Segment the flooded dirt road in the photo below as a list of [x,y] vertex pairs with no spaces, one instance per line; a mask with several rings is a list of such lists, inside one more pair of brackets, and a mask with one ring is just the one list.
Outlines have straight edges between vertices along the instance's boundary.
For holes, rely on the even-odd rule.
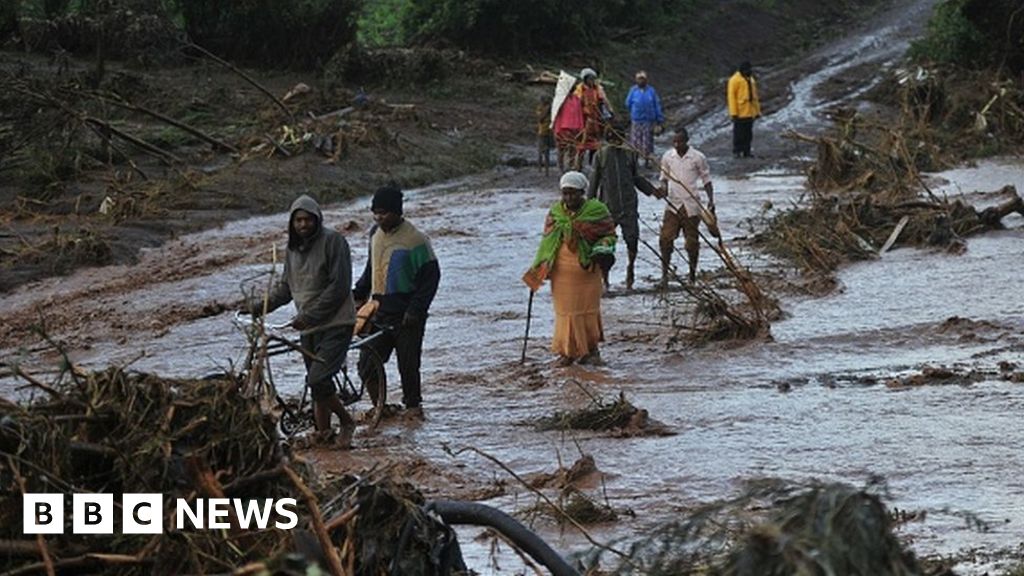
[[[389,461],[432,496],[482,499],[512,513],[536,505],[536,498],[492,462],[464,448],[483,450],[520,474],[549,473],[587,453],[593,456],[602,478],[585,490],[621,512],[619,521],[594,527],[591,533],[603,541],[641,540],[657,524],[684,516],[693,506],[735,494],[748,479],[763,478],[839,480],[862,486],[870,477],[883,476],[891,492],[890,504],[904,510],[928,512],[926,520],[902,525],[899,532],[921,555],[974,553],[957,569],[979,575],[1020,549],[1024,523],[1024,482],[1020,478],[1024,385],[1007,379],[1024,366],[1024,306],[1020,299],[1024,219],[1014,214],[1003,220],[1008,229],[970,238],[965,254],[901,248],[840,270],[840,289],[826,297],[782,295],[785,318],[772,324],[770,340],[692,348],[675,342],[669,317],[689,318],[678,298],[649,291],[660,270],[653,254],[641,245],[637,293],[624,293],[624,248],[603,305],[607,368],[554,368],[547,348],[554,323],[547,288],[536,296],[526,363],[520,365],[528,292],[519,279],[536,249],[546,210],[556,199],[556,176],[542,177],[532,168],[497,170],[407,193],[406,215],[431,237],[442,267],[442,282],[427,328],[424,359],[424,422],[388,421],[377,433],[358,432],[352,453],[314,451],[309,455],[333,473]],[[239,285],[270,270],[273,250],[284,250],[286,214],[239,221],[144,252],[138,265],[93,269],[23,287],[0,301],[0,357],[42,377],[58,365],[58,355],[29,328],[42,321],[48,334],[65,345],[73,362],[87,368],[123,365],[168,376],[201,377],[242,359],[246,339],[231,319],[242,294]],[[745,221],[766,209],[784,210],[803,194],[803,178],[784,154],[739,166],[729,156],[722,129],[711,124],[693,142],[708,153],[715,179],[717,205],[725,238],[743,265],[766,270],[779,265],[745,246]],[[622,392],[672,434],[626,437],[597,433],[537,432],[535,419],[588,405],[591,394],[609,398]],[[1024,191],[1024,170],[1019,160],[1003,160],[935,176],[932,189],[985,207],[1003,198],[983,193],[1011,184]],[[369,200],[325,207],[325,222],[348,235],[358,273],[365,260]],[[502,570],[490,566],[488,545],[472,543],[475,530],[461,531],[471,564],[483,574],[516,571],[514,556],[500,555]],[[538,520],[536,528],[563,553],[582,553],[591,547],[581,535]],[[300,392],[303,372],[299,358],[281,358],[274,364],[277,384],[286,395]],[[661,207],[656,200],[641,198],[641,237],[654,246]],[[908,378],[927,368],[971,375],[907,386]],[[711,282],[720,264],[705,247],[700,267]],[[819,122],[813,115],[790,113],[779,114],[777,122]],[[6,379],[0,385],[7,396],[29,393]],[[813,86],[800,85],[800,98],[814,98]],[[289,319],[289,309],[271,315],[272,323]],[[888,41],[866,45],[890,54]],[[401,393],[392,367],[392,398]],[[932,3],[902,2],[912,8]]]
[[[1015,296],[1023,274],[1013,265],[1024,251],[1024,223],[1018,215],[1007,218],[1008,229],[971,239],[964,255],[896,248],[879,259],[850,266],[840,273],[841,291],[825,298],[785,298],[786,319],[772,325],[773,341],[692,349],[672,344],[666,318],[673,303],[652,293],[624,294],[622,269],[612,270],[612,293],[604,302],[606,368],[553,368],[547,348],[553,323],[548,290],[536,296],[526,365],[519,365],[528,291],[518,280],[534,252],[547,207],[555,200],[555,178],[505,169],[408,193],[407,216],[432,237],[444,274],[425,340],[425,423],[387,423],[378,434],[359,433],[353,455],[313,453],[335,471],[379,458],[417,462],[413,476],[431,493],[470,497],[493,496],[490,502],[510,511],[533,505],[535,498],[490,462],[469,452],[453,458],[447,451],[470,447],[486,451],[519,473],[551,472],[587,452],[605,476],[592,494],[636,515],[595,530],[604,539],[634,538],[697,504],[730,495],[751,477],[839,480],[859,485],[875,474],[889,481],[893,506],[930,512],[927,521],[902,527],[918,552],[946,554],[973,548],[1003,552],[1018,545],[1023,521],[1019,419],[1024,411],[1024,386],[1002,380],[999,365],[1021,362],[1024,307]],[[73,361],[89,369],[131,363],[131,368],[173,376],[199,377],[239,360],[246,343],[229,310],[240,297],[239,282],[267,269],[272,244],[283,244],[286,215],[233,223],[223,229],[186,237],[145,254],[138,267],[91,270],[26,288],[3,300],[3,317],[18,319],[39,307],[54,336],[67,343]],[[537,418],[588,405],[588,394],[610,397],[622,392],[675,435],[625,438],[535,431],[531,424]],[[744,233],[739,223],[767,202],[783,208],[802,192],[800,177],[776,171],[717,181],[719,211],[727,240]],[[995,189],[1010,182],[1024,189],[1020,166],[1010,163],[950,172],[945,190]],[[327,223],[347,231],[358,267],[364,262],[370,217],[366,199],[324,210]],[[947,367],[983,374],[971,384],[892,388],[889,381],[924,367]],[[297,357],[275,363],[276,380],[285,393],[298,393],[303,371]],[[587,549],[581,537],[541,526],[567,552]],[[653,284],[657,267],[651,253],[642,254],[638,274],[640,288]],[[40,369],[50,358],[5,347],[4,358],[23,356],[25,368]],[[653,227],[660,208],[654,200],[643,199],[642,219]],[[967,526],[966,512],[988,523],[986,533]],[[702,271],[720,267],[706,249]],[[759,257],[739,248],[740,257],[756,267]],[[641,236],[653,244],[656,233],[645,226]],[[270,320],[287,320],[290,311],[280,309]],[[999,198],[974,195],[975,203],[994,202]]]

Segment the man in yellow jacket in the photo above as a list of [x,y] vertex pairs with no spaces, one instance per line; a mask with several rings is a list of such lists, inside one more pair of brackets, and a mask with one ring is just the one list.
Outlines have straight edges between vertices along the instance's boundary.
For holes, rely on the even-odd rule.
[[761,113],[756,81],[752,74],[750,61],[744,61],[739,65],[737,70],[728,81],[727,92],[728,109],[733,123],[733,153],[735,157],[751,157],[752,130],[755,119],[759,117]]

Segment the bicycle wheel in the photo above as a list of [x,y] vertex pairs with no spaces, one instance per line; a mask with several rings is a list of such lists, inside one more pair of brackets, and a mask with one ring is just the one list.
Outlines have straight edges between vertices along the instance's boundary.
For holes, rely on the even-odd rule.
[[288,438],[300,433],[311,429],[315,427],[313,417],[310,406],[307,403],[306,390],[298,400],[286,401],[279,396],[276,398],[279,407],[281,411],[278,422],[282,433]]
[[[370,346],[357,343],[349,348],[346,364],[347,369],[343,371],[345,387],[359,390],[360,398],[363,390],[368,391],[372,405],[372,412],[369,424],[371,429],[377,426],[385,412],[387,393],[387,380],[385,367],[382,359],[375,349]],[[359,387],[355,386],[353,379],[358,379]]]

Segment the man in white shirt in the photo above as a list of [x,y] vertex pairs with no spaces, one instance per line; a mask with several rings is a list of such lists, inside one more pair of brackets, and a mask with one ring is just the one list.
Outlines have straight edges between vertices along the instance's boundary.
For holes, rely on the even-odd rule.
[[688,145],[689,136],[685,128],[679,127],[674,136],[673,149],[668,150],[661,159],[660,176],[663,190],[667,188],[667,203],[659,238],[662,266],[662,284],[667,286],[668,272],[675,241],[681,230],[685,240],[685,247],[689,262],[689,279],[691,283],[695,281],[699,252],[698,226],[701,220],[702,203],[698,181],[702,186],[707,198],[706,210],[713,214],[715,210],[713,190],[708,163],[704,154]]

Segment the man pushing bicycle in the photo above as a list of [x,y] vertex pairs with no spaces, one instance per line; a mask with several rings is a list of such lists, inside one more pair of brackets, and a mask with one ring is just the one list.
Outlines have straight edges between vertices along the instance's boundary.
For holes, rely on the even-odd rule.
[[[254,318],[270,312],[294,300],[297,313],[289,325],[300,332],[300,346],[313,356],[305,355],[306,379],[313,401],[317,441],[323,443],[334,439],[337,448],[350,449],[355,423],[338,397],[334,379],[342,367],[352,338],[355,321],[355,308],[351,290],[352,278],[351,251],[343,235],[323,225],[322,213],[317,201],[303,194],[291,206],[288,230],[288,245],[283,273],[265,299],[253,299],[247,305]],[[331,425],[332,413],[340,419],[341,429],[335,439]]]

